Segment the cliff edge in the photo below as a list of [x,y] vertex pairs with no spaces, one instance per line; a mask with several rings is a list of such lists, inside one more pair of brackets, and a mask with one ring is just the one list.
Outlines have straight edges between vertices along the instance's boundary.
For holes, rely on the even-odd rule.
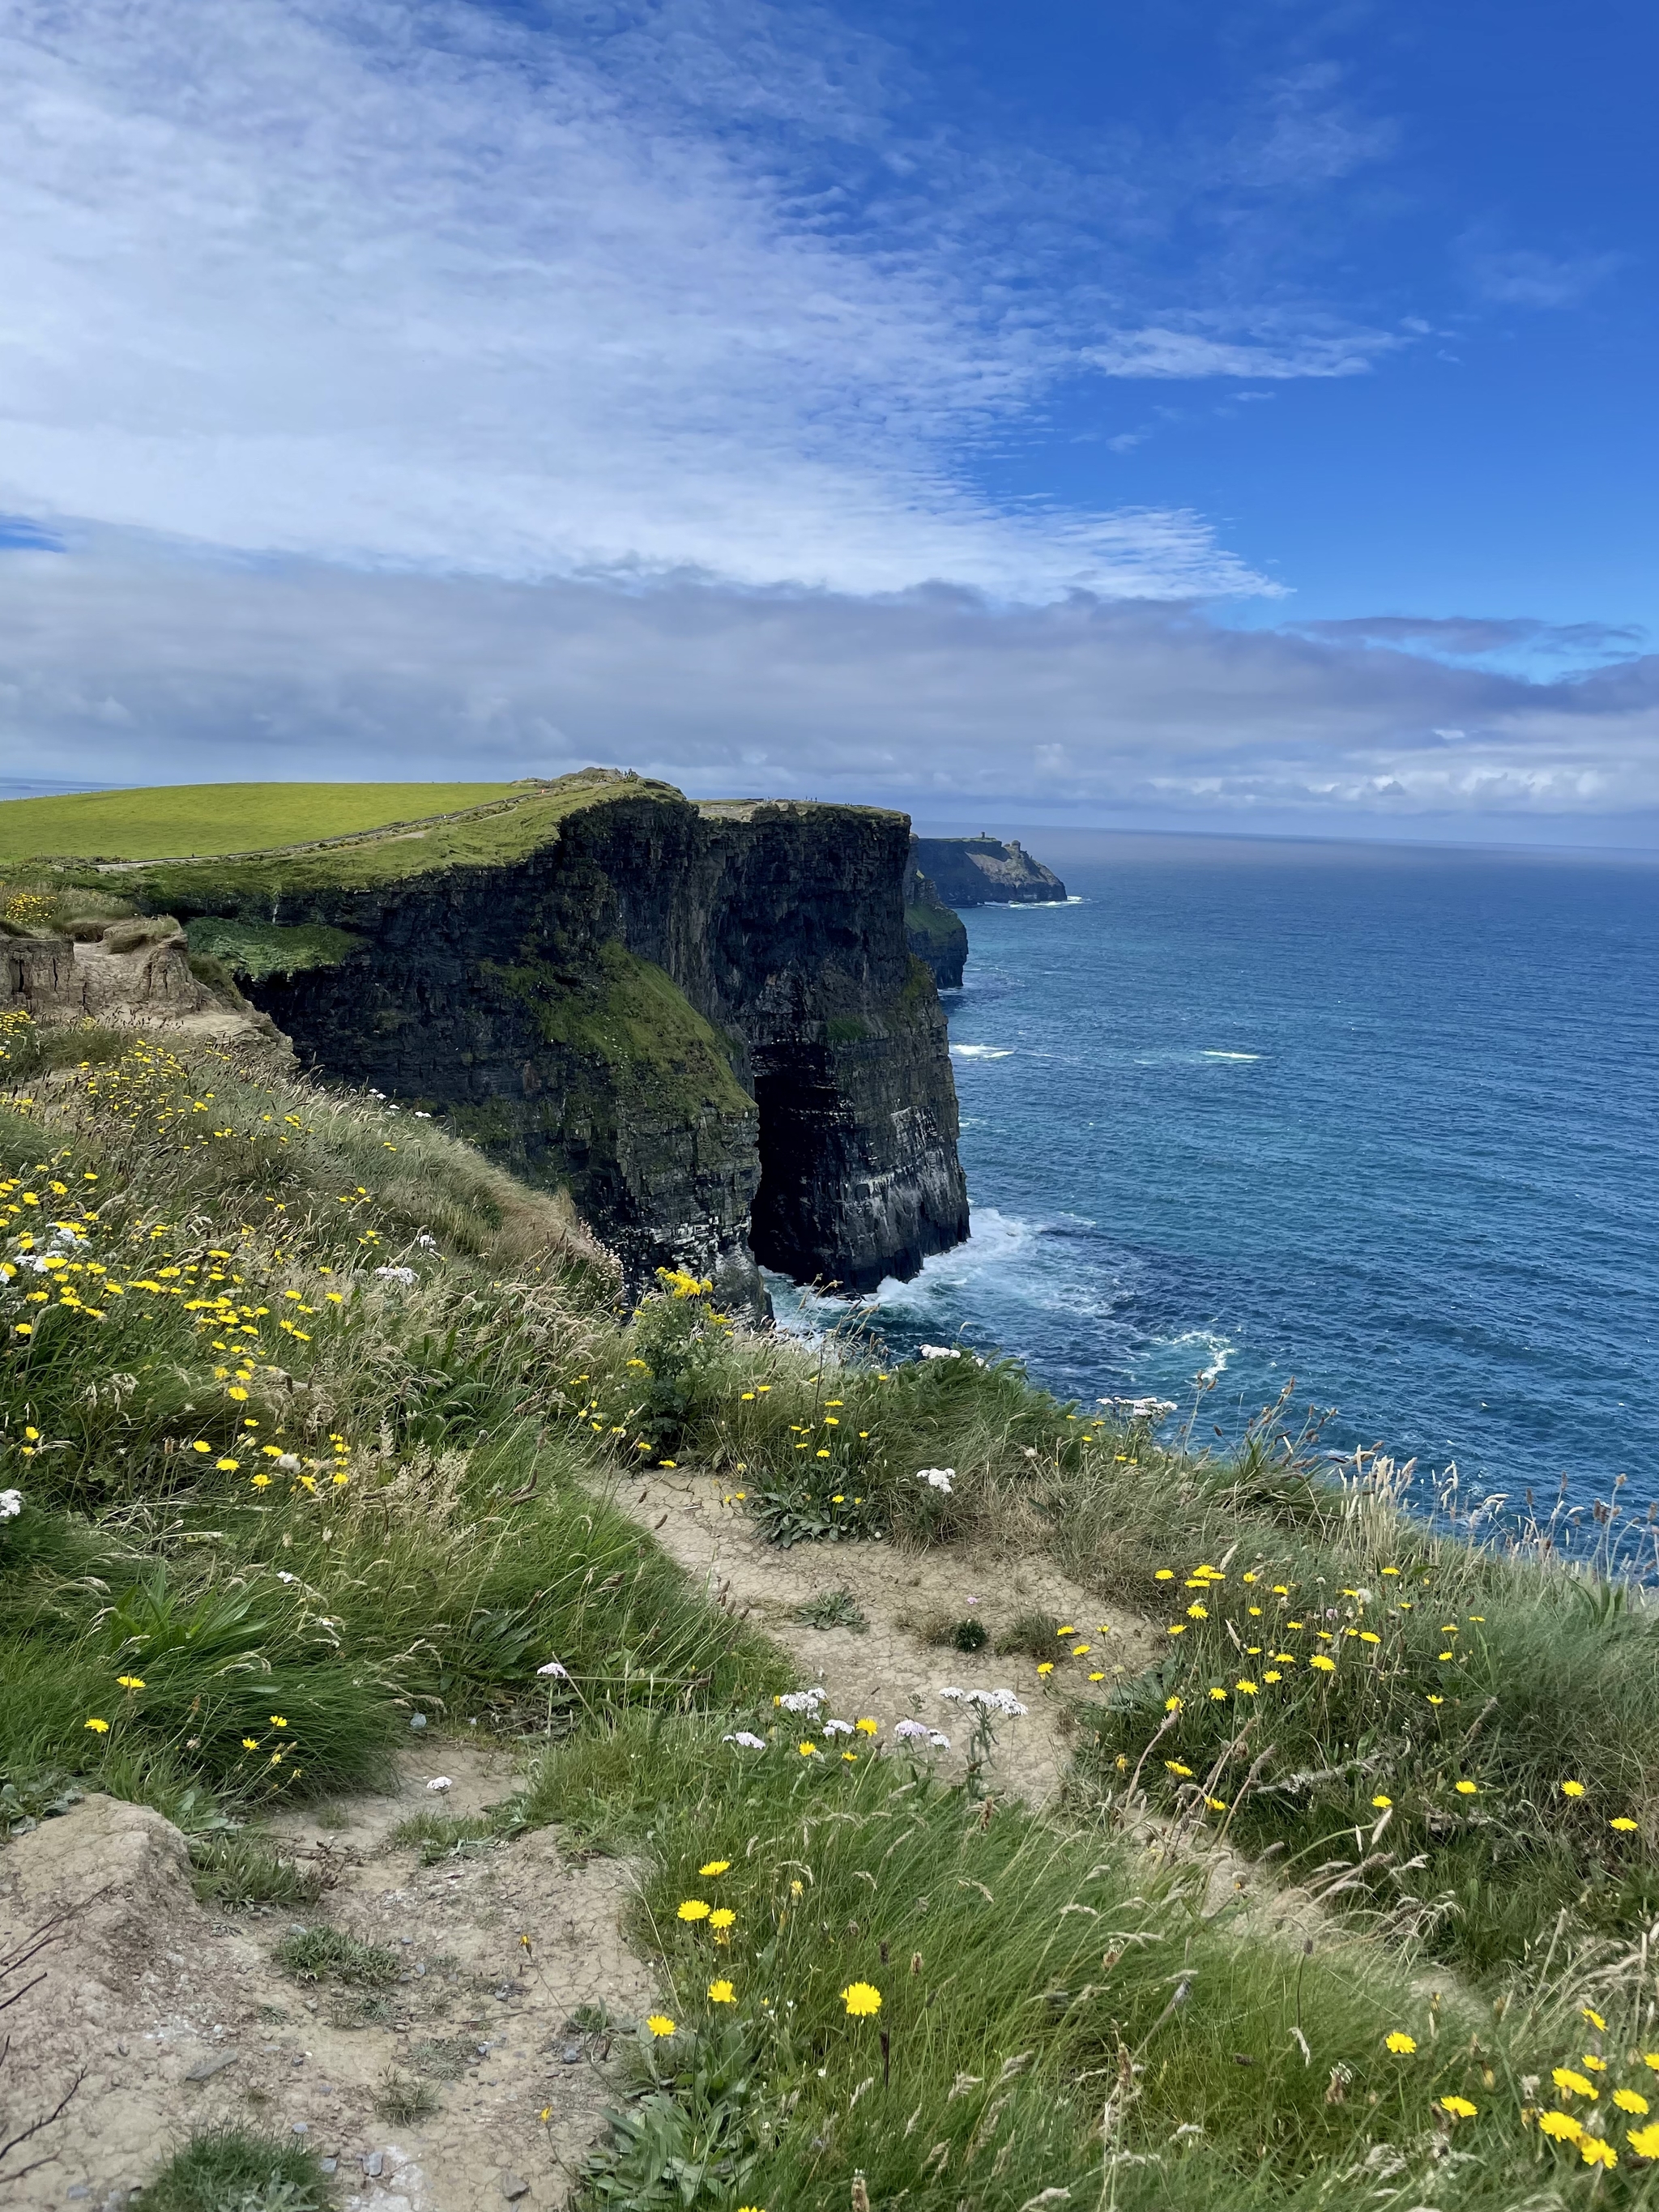
[[876,809],[769,801],[695,805],[670,786],[609,769],[527,786],[504,800],[444,817],[295,847],[210,859],[98,865],[96,877],[140,903],[184,918],[191,952],[217,958],[315,1069],[377,1088],[416,1110],[441,1116],[492,1157],[535,1182],[564,1186],[636,1285],[662,1265],[714,1276],[726,1298],[763,1304],[757,1259],[793,1276],[866,1291],[963,1239],[969,1218],[945,1025],[932,976],[907,945],[903,899],[910,840],[905,817]]
[[912,844],[916,866],[930,878],[945,904],[954,908],[987,904],[1062,902],[1068,896],[1064,884],[1054,872],[1025,852],[1018,840],[1002,841],[984,836],[977,838],[915,838]]

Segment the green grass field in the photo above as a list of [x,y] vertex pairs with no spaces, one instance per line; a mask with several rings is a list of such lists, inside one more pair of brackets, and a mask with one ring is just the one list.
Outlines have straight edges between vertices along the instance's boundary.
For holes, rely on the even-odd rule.
[[120,790],[0,802],[0,860],[36,856],[69,856],[134,860],[217,855],[348,835],[483,805],[510,796],[514,787],[502,783],[445,782],[440,783],[233,783]]

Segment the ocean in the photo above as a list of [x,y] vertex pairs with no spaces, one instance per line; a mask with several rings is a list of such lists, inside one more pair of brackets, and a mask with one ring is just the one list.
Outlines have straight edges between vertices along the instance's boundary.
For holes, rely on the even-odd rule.
[[[1066,880],[1067,905],[969,909],[966,988],[946,996],[974,1225],[969,1243],[876,1294],[874,1325],[896,1352],[933,1340],[1010,1352],[1066,1399],[1155,1392],[1192,1409],[1206,1377],[1195,1436],[1231,1435],[1294,1377],[1293,1404],[1330,1411],[1324,1447],[1378,1446],[1437,1475],[1455,1466],[1464,1492],[1597,1499],[1625,1475],[1624,1503],[1641,1509],[1659,1496],[1654,1356],[1659,1334],[1659,867],[1629,860],[1033,830],[1011,830]],[[807,1299],[802,1318],[829,1320],[834,1306]]]

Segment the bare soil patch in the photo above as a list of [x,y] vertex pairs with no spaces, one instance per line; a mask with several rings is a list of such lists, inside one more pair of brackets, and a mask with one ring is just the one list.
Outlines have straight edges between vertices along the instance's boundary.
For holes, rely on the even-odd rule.
[[[623,1862],[567,1860],[546,1831],[479,1845],[429,1867],[389,1839],[397,1824],[420,1809],[477,1810],[509,1794],[511,1762],[490,1748],[435,1741],[407,1756],[396,1796],[340,1801],[272,1825],[329,1882],[319,1906],[225,1913],[197,1900],[180,1833],[151,1810],[94,1796],[21,1838],[0,1859],[0,1926],[8,1942],[46,1924],[56,1937],[37,1961],[44,1978],[8,2015],[13,2050],[4,2078],[8,2112],[45,2112],[82,2076],[63,2118],[30,2148],[44,2162],[1,2196],[8,2206],[64,2212],[120,2203],[198,2128],[233,2122],[299,2137],[336,2164],[343,2203],[363,2212],[457,2212],[562,2204],[574,2172],[614,2096],[614,2035],[567,2026],[584,2006],[629,2021],[651,2008],[652,1978],[619,1933],[630,1876]],[[330,1925],[398,1954],[397,1978],[381,1988],[298,1983],[273,1963],[272,1948],[299,1924]],[[435,2107],[426,2118],[395,2123],[377,2112],[390,2075],[422,2088]],[[425,1789],[439,1772],[453,1779],[447,1793]]]

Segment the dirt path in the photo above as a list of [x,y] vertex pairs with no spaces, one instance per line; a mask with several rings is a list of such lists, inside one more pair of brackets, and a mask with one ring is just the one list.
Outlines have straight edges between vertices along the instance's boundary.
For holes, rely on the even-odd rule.
[[[1148,1623],[1119,1607],[1103,1609],[1042,1556],[1003,1557],[945,1547],[909,1553],[890,1542],[805,1546],[785,1552],[767,1542],[739,1506],[723,1504],[723,1485],[705,1474],[656,1471],[617,1491],[617,1500],[710,1593],[763,1630],[796,1660],[803,1683],[821,1682],[829,1694],[826,1711],[849,1719],[869,1714],[888,1732],[897,1720],[917,1717],[952,1739],[941,1765],[959,1773],[967,1733],[960,1707],[939,1698],[945,1686],[1011,1688],[1028,1709],[1024,1717],[1000,1723],[991,1784],[1038,1805],[1054,1793],[1071,1755],[1066,1697],[1038,1674],[1034,1655],[995,1652],[995,1642],[1022,1613],[1048,1613],[1079,1632],[1058,1649],[1060,1682],[1084,1687],[1088,1672],[1135,1674],[1151,1662],[1156,1638]],[[866,1617],[867,1629],[814,1628],[799,1616],[804,1604],[844,1586]],[[939,1624],[979,1619],[989,1632],[988,1644],[971,1655],[930,1639]],[[1093,1647],[1085,1662],[1068,1656],[1079,1642]]]
[[[13,2053],[3,2079],[8,2112],[49,2112],[78,2070],[86,2075],[61,2120],[33,2147],[46,2162],[0,2196],[7,2208],[116,2207],[198,2128],[234,2121],[296,2136],[333,2162],[348,2212],[475,2212],[563,2204],[573,2171],[599,2131],[617,2068],[607,2037],[567,2028],[580,2006],[604,2003],[612,2020],[639,2018],[653,1997],[650,1975],[618,1933],[630,1875],[620,1862],[570,1863],[544,1831],[422,1868],[417,1852],[390,1843],[396,1825],[423,1808],[476,1811],[510,1792],[511,1763],[483,1747],[435,1742],[407,1758],[398,1795],[341,1801],[283,1821],[279,1831],[331,1884],[318,1908],[263,1908],[229,1917],[194,1897],[182,1838],[155,1813],[95,1796],[18,1840],[0,1859],[0,1925],[13,1940],[62,1911],[61,1937],[39,1958],[46,1978],[7,2014]],[[404,1965],[386,1990],[297,1983],[272,1965],[270,1949],[292,1926],[325,1923],[398,1952]],[[437,2106],[427,2118],[396,2124],[378,2112],[389,2075],[422,2085]],[[450,1791],[428,1794],[425,1783],[438,1772],[452,1778]]]

